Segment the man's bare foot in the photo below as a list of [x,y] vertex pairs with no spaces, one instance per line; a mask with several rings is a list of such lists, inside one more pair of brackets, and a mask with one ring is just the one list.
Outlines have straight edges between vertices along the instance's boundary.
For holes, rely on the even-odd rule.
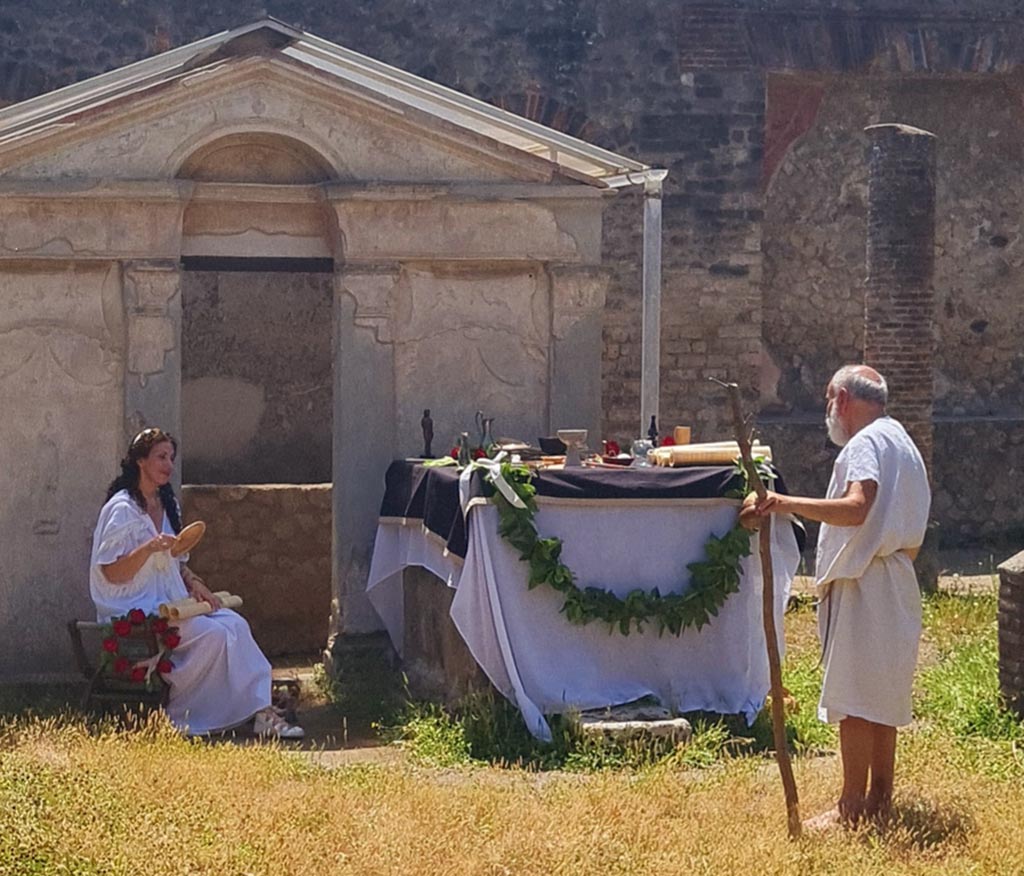
[[844,824],[838,808],[833,808],[825,812],[811,818],[807,819],[802,822],[802,827],[805,832],[811,834],[819,834],[826,833],[839,828]]

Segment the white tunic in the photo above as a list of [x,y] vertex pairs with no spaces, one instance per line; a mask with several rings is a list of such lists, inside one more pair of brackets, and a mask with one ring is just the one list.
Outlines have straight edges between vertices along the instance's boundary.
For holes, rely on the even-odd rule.
[[900,422],[884,415],[856,433],[837,456],[826,498],[840,498],[851,482],[870,480],[878,483],[877,496],[863,524],[853,527],[821,525],[817,550],[817,583],[821,600],[818,617],[825,670],[819,712],[821,720],[833,723],[851,716],[890,726],[901,726],[911,722],[911,691],[921,629],[921,598],[914,568],[905,550],[920,546],[925,536],[931,497],[925,465],[916,447]]
[[[176,622],[182,640],[170,656],[175,668],[165,677],[170,686],[167,714],[176,727],[192,734],[203,734],[236,726],[271,704],[271,667],[251,635],[247,622],[233,610],[221,609],[210,614]],[[165,551],[150,556],[132,580],[122,584],[110,583],[99,566],[111,563],[158,535],[152,520],[125,491],[118,492],[102,507],[94,534],[90,571],[90,589],[100,623],[126,614],[133,608],[156,614],[160,603],[188,597],[178,561]],[[165,515],[162,524],[162,533],[174,534]]]

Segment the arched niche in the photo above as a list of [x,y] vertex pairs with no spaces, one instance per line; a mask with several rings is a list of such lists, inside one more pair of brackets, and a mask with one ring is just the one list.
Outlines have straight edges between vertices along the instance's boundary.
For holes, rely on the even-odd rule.
[[178,178],[204,182],[247,183],[282,185],[309,185],[334,180],[337,176],[330,164],[316,151],[300,141],[282,134],[261,132],[243,132],[225,135],[197,149],[182,164],[177,173]]

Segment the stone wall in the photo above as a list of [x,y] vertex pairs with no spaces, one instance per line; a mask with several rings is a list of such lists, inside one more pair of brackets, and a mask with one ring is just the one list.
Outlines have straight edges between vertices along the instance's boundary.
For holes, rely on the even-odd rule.
[[[1024,276],[1024,252],[1019,215],[1024,186],[1017,169],[1024,158],[1024,115],[1007,82],[968,80],[905,81],[835,78],[824,82],[788,76],[771,79],[768,94],[789,103],[788,119],[798,119],[800,102],[815,116],[781,162],[767,192],[764,240],[764,336],[774,375],[764,390],[763,403],[777,410],[802,411],[820,408],[824,383],[837,364],[858,360],[862,354],[867,176],[865,126],[894,118],[936,133],[938,158],[935,273],[936,361],[935,409],[938,414],[992,416],[1024,413],[1024,349],[1019,342],[1024,326],[1019,290]],[[818,110],[807,108],[818,96]]]
[[193,551],[188,566],[205,580],[211,590],[227,590],[243,597],[244,605],[240,610],[252,627],[254,636],[266,654],[318,653],[326,643],[331,605],[331,561],[332,545],[331,484],[309,484],[305,485],[187,486],[183,488],[183,522],[204,521],[208,528],[203,540]]
[[186,271],[182,275],[182,421],[184,454],[183,479],[186,483],[323,483],[331,480],[332,412],[332,360],[333,276],[319,273]]
[[[1024,510],[1017,494],[1024,465],[1024,418],[966,418],[939,417],[934,424],[934,452],[932,516],[937,524],[940,547],[985,546],[998,553],[1024,543]],[[760,431],[773,450],[774,458],[784,474],[790,493],[824,496],[832,464],[838,450],[828,442],[822,416],[764,420]],[[808,524],[811,543],[816,539],[817,526]]]
[[[969,419],[936,431],[936,471],[963,467],[963,447],[944,462],[942,433],[1017,435],[1014,417],[1024,414],[1024,355],[1020,350],[1022,309],[1019,305],[1022,123],[1020,63],[1024,55],[1024,4],[1002,0],[684,0],[668,5],[660,0],[506,0],[485,4],[462,0],[385,0],[371,5],[321,0],[240,0],[207,4],[135,0],[113,5],[95,0],[27,0],[0,12],[0,102],[22,99],[268,14],[400,67],[670,170],[665,196],[662,424],[692,423],[697,439],[717,437],[722,427],[722,400],[705,378],[724,375],[741,382],[768,413],[790,416],[798,433],[805,414],[818,422],[824,381],[835,366],[861,357],[866,176],[864,126],[892,120],[925,128],[938,136],[936,413]],[[605,437],[627,438],[640,424],[640,199],[625,195],[606,214],[602,253],[612,276],[604,314],[602,379]],[[983,470],[941,512],[966,539],[995,531],[997,514],[1010,514],[1002,533],[1019,526],[1024,512],[992,511],[986,495],[998,493],[1006,479]],[[814,484],[816,458],[791,454],[790,482]]]

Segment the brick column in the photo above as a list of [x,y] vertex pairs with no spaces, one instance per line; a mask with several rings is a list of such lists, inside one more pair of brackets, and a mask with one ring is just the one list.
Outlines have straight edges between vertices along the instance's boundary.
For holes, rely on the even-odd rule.
[[1010,707],[1024,718],[1024,551],[1002,563],[998,568],[1000,579],[998,621],[999,670],[1000,691]]
[[932,287],[935,228],[935,137],[931,133],[903,125],[885,124],[866,128],[870,143],[864,362],[886,375],[890,388],[889,412],[904,424],[922,453],[930,474],[932,467],[933,429],[933,324],[934,292]]

